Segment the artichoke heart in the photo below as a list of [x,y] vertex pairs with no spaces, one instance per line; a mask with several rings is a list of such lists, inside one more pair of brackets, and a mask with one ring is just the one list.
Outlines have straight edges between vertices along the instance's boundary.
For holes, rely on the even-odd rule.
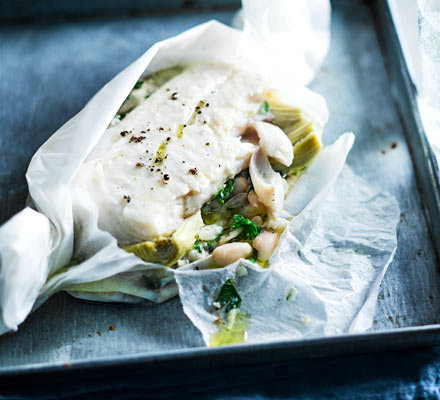
[[286,132],[287,129],[291,129],[293,125],[295,125],[302,120],[302,111],[298,108],[287,105],[278,100],[276,92],[269,90],[268,97],[269,110],[273,114],[274,118],[271,122],[278,126]]
[[172,266],[188,252],[193,246],[196,240],[195,237],[203,226],[203,222],[200,211],[192,216],[185,219],[176,231],[171,237],[159,237],[158,239],[150,241],[146,241],[136,244],[123,247],[127,252],[133,253],[144,261],[147,262],[159,263],[168,266]]
[[322,143],[320,137],[313,133],[311,133],[303,139],[297,143],[294,147],[294,160],[291,166],[292,169],[296,169],[304,167],[308,165],[313,159],[322,149]]
[[293,146],[294,159],[288,168],[279,167],[279,163],[277,169],[289,175],[296,174],[302,169],[308,166],[313,159],[322,149],[321,133],[317,131],[312,121],[308,120],[300,109],[285,104],[278,100],[276,96],[276,92],[269,92],[269,105],[270,111],[273,116],[272,123],[280,127],[288,137]]
[[310,133],[314,132],[314,128],[313,123],[301,118],[298,122],[294,124],[290,127],[286,129],[286,134],[289,138],[292,144],[294,145],[299,141],[306,137]]

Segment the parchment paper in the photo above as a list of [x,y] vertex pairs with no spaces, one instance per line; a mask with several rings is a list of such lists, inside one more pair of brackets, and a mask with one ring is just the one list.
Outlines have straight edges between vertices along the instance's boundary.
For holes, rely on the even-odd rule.
[[[17,328],[33,308],[37,307],[54,293],[75,284],[100,280],[122,273],[136,275],[136,271],[153,271],[171,279],[175,273],[185,311],[205,337],[211,328],[209,318],[203,313],[207,300],[204,293],[197,293],[196,288],[205,278],[219,280],[226,274],[233,273],[235,265],[213,272],[191,270],[192,265],[176,272],[163,266],[143,262],[135,256],[120,249],[112,235],[97,228],[97,210],[88,200],[87,195],[71,192],[70,183],[87,156],[93,148],[140,76],[177,64],[212,61],[228,62],[266,75],[274,87],[289,93],[289,102],[300,107],[319,129],[327,122],[328,114],[324,99],[297,83],[310,80],[328,50],[329,30],[329,2],[324,0],[302,1],[277,0],[270,3],[254,0],[243,2],[244,33],[213,21],[200,25],[173,38],[158,43],[101,89],[80,112],[56,132],[34,155],[26,176],[34,210],[28,207],[0,228],[0,307],[4,326],[0,332]],[[269,340],[281,337],[295,337],[305,334],[317,335],[368,328],[377,295],[377,288],[395,249],[395,236],[398,208],[389,195],[381,195],[385,201],[363,201],[373,190],[352,174],[343,185],[356,187],[347,207],[355,207],[342,214],[339,202],[330,197],[323,203],[340,172],[353,141],[353,135],[342,136],[336,144],[323,152],[297,183],[287,201],[286,215],[297,215],[283,235],[280,247],[271,260],[272,267],[263,271],[245,261],[249,273],[244,281],[267,293],[271,287],[281,292],[289,284],[298,292],[294,302],[295,310],[285,307],[286,323],[269,336],[258,327],[265,317],[264,313],[253,313],[251,340]],[[160,302],[176,293],[171,285],[162,289],[144,291],[143,295],[153,301]],[[346,303],[350,311],[343,322],[332,325],[329,321],[340,305]],[[245,308],[265,310],[257,295],[246,300]],[[377,217],[365,225],[359,223],[360,209]],[[311,322],[303,326],[297,323],[306,313]],[[201,279],[197,285],[187,284],[197,276]],[[305,266],[314,274],[300,274]],[[352,292],[343,290],[338,285],[353,287]],[[377,249],[370,243],[370,239],[379,240]],[[390,224],[385,228],[381,222],[387,217]],[[329,225],[326,215],[332,216],[334,223]],[[272,283],[265,289],[262,283],[267,280]],[[295,51],[284,51],[290,44]],[[359,248],[360,238],[364,238],[363,247]],[[212,295],[219,286],[212,285]],[[276,43],[283,43],[285,47],[277,47]],[[292,270],[290,260],[296,260]]]
[[[181,299],[186,313],[202,333],[205,342],[208,346],[211,335],[217,332],[218,327],[213,322],[218,318],[212,310],[221,287],[228,278],[232,279],[242,299],[240,310],[250,316],[250,325],[247,331],[247,342],[250,343],[337,334],[364,331],[371,327],[379,286],[385,272],[393,257],[397,242],[395,228],[400,212],[394,197],[375,188],[353,173],[347,166],[328,194],[318,195],[288,226],[277,249],[270,260],[271,268],[262,269],[247,260],[242,260],[222,269],[194,270],[195,265],[176,270],[176,274]],[[332,147],[342,145],[341,141]]]

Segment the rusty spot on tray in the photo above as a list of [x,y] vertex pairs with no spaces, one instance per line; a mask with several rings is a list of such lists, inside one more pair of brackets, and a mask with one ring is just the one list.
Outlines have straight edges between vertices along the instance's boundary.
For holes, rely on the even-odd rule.
[[116,329],[117,328],[113,325],[110,325],[108,329],[110,330],[108,331],[115,331]]
[[431,304],[433,304],[434,300],[434,297],[432,293],[429,293],[428,297]]
[[102,332],[98,330],[95,332],[100,336],[102,336]]
[[398,144],[397,142],[391,142],[387,148],[386,149],[382,149],[381,152],[382,154],[386,154],[387,152],[396,148],[397,148]]
[[394,323],[394,320],[392,316],[388,316],[388,318],[387,318],[390,322]]

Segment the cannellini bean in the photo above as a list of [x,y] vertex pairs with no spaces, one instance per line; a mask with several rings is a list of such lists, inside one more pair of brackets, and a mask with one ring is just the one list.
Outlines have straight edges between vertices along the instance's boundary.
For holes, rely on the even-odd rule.
[[212,259],[217,265],[221,266],[225,266],[230,264],[240,259],[249,257],[252,253],[252,247],[248,243],[244,242],[238,242],[234,243],[228,243],[220,246],[215,249],[212,254]]
[[249,204],[242,208],[242,213],[245,217],[250,219],[258,215],[266,214],[266,210],[265,206],[260,203],[255,207],[250,204]]
[[254,191],[250,191],[248,195],[248,200],[250,205],[254,207],[258,207],[258,198],[255,192]]
[[235,229],[224,235],[222,235],[219,241],[219,245],[225,244],[226,243],[235,238],[239,236],[242,231],[242,228],[237,228],[239,229]]
[[271,219],[266,222],[265,226],[269,229],[274,230],[279,232],[283,231],[286,226],[288,222],[289,221],[283,218],[277,218],[275,219]]
[[254,239],[252,244],[254,248],[258,251],[258,260],[265,261],[269,259],[276,247],[280,238],[280,234],[276,232],[272,231],[266,231],[268,230],[262,232]]
[[212,240],[216,238],[222,231],[223,230],[222,226],[215,224],[211,224],[213,225],[207,225],[202,228],[200,230],[198,235],[200,240]]
[[248,188],[248,183],[245,177],[237,177],[235,180],[233,191],[231,192],[231,196],[235,196],[234,195],[239,193],[246,192]]
[[253,223],[259,226],[261,226],[263,222],[262,218],[261,217],[261,216],[256,215],[258,216],[253,217],[251,220]]

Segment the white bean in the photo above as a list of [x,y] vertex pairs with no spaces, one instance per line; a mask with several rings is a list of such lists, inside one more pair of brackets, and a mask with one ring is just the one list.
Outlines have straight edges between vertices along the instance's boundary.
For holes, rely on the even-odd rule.
[[225,266],[230,264],[240,259],[249,257],[252,253],[252,247],[248,243],[244,242],[237,242],[233,243],[228,243],[220,246],[215,249],[212,254],[212,259],[217,265],[221,266]]
[[235,229],[226,234],[222,235],[219,241],[219,245],[222,245],[226,243],[239,236],[243,229],[242,228],[238,228],[236,229]]
[[211,224],[213,225],[207,225],[202,228],[199,232],[199,239],[204,240],[212,240],[216,238],[222,231],[223,230],[222,226],[215,224]]
[[251,220],[253,223],[259,226],[261,226],[263,222],[262,218],[261,217],[261,216],[256,215],[258,216],[253,217]]
[[250,191],[248,195],[248,200],[251,206],[252,205],[254,207],[258,207],[258,198],[255,192],[254,191]]
[[231,196],[232,196],[239,193],[246,192],[248,188],[248,184],[247,180],[243,177],[237,177],[235,180],[233,191],[232,190]]
[[282,218],[275,218],[277,219],[272,219],[267,221],[266,226],[266,228],[280,232],[282,232],[286,226],[288,222],[286,219]]
[[261,215],[265,213],[265,208],[260,202],[256,207],[250,204],[249,204],[242,208],[242,213],[245,217],[250,219],[258,215]]
[[254,239],[252,244],[254,248],[258,251],[258,260],[263,261],[268,260],[277,246],[280,235],[278,232],[270,231],[266,231],[268,230],[262,232]]

